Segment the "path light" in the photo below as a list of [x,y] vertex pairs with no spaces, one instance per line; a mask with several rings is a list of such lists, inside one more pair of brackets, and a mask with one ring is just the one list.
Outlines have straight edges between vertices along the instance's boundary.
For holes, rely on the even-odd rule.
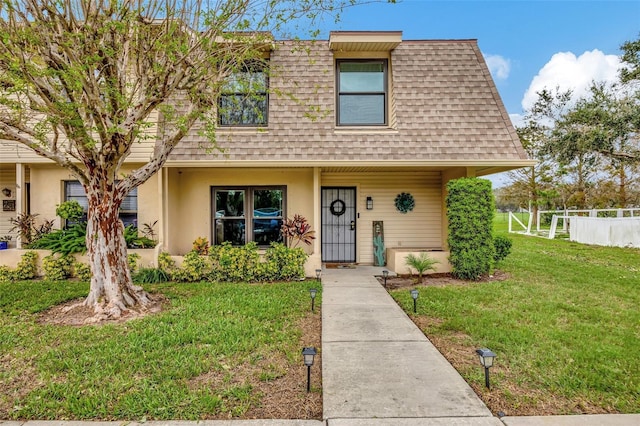
[[316,278],[319,281],[321,277],[322,270],[321,269],[317,269],[315,270]]
[[489,349],[485,348],[477,349],[476,352],[478,354],[481,365],[485,368],[485,384],[488,389],[490,389],[489,372],[489,368],[493,366],[494,360],[496,354]]
[[414,313],[414,314],[417,313],[417,301],[419,294],[418,290],[416,289],[414,289],[410,291],[412,299],[413,299]]
[[382,272],[384,279],[384,286],[386,289],[387,285],[387,278],[389,274],[389,271],[385,269]]
[[311,309],[313,313],[314,311],[314,303],[317,292],[317,289],[313,288],[309,290],[311,299]]
[[314,358],[317,353],[315,347],[304,347],[302,352],[304,363],[307,367],[307,392],[310,392],[310,375],[311,367],[314,363]]

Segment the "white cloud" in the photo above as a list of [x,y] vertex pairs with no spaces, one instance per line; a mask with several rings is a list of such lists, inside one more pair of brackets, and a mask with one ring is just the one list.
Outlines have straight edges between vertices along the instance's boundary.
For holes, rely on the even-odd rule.
[[616,81],[620,64],[619,56],[613,55],[606,55],[598,49],[585,52],[577,57],[573,52],[561,52],[554,54],[533,79],[522,100],[522,106],[525,111],[534,104],[538,97],[536,93],[544,89],[553,90],[557,87],[562,91],[572,89],[576,97],[586,94],[592,81],[605,82],[611,82]]
[[518,127],[523,126],[525,122],[525,118],[523,114],[510,113],[509,116],[514,127]]
[[510,73],[511,65],[510,60],[503,57],[499,55],[492,55],[488,54],[483,56],[494,79],[499,80],[504,80],[508,78]]

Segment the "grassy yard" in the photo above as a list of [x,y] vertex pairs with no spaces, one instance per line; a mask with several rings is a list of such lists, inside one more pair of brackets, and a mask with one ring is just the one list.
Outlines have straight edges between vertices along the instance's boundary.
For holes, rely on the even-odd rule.
[[[640,250],[590,246],[559,240],[551,240],[512,234],[513,244],[512,254],[498,267],[510,275],[507,280],[421,288],[417,315],[412,315],[413,304],[407,289],[392,294],[432,341],[482,397],[494,413],[501,411],[511,415],[585,413],[640,413]],[[473,350],[486,346],[497,353],[496,366],[491,369],[491,391],[484,388],[484,375]],[[506,234],[506,224],[501,220],[496,224],[497,232]]]
[[163,312],[127,323],[78,327],[43,325],[38,322],[39,313],[54,305],[87,295],[87,284],[71,282],[57,283],[35,281],[0,285],[0,419],[130,419],[194,419],[269,416],[270,404],[280,404],[274,395],[289,392],[283,395],[294,412],[274,413],[278,417],[292,415],[298,418],[312,418],[321,415],[319,376],[314,378],[314,392],[306,394],[306,373],[300,354],[303,345],[318,345],[319,341],[306,341],[303,332],[305,318],[313,317],[319,340],[319,313],[309,313],[309,287],[319,287],[316,281],[258,285],[234,284],[166,284],[147,287],[149,291],[163,293],[170,301]]

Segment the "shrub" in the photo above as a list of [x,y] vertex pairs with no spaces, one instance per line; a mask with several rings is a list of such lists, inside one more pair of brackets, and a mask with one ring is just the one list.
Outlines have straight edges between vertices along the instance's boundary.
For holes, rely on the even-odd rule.
[[84,215],[84,208],[80,205],[78,201],[74,200],[69,200],[71,201],[66,201],[57,206],[56,211],[56,215],[60,217],[65,220],[72,221],[74,222],[80,220]]
[[90,281],[92,276],[91,272],[90,265],[80,262],[74,262],[73,267],[74,276],[78,278],[79,280],[84,281]]
[[152,284],[166,282],[170,281],[170,277],[164,270],[157,268],[140,268],[137,273],[133,277],[133,282],[141,284]]
[[478,279],[483,275],[488,274],[493,266],[494,258],[494,249],[492,233],[494,210],[494,201],[490,181],[476,178],[462,178],[450,181],[447,185],[448,193],[446,199],[449,232],[448,241],[453,276],[464,279]]
[[421,252],[419,256],[417,256],[412,253],[408,254],[405,258],[406,264],[414,269],[418,272],[419,279],[421,279],[425,271],[430,270],[435,270],[435,265],[439,263],[437,260],[430,258],[426,252]]
[[137,253],[132,253],[128,254],[127,259],[129,269],[132,274],[135,273],[138,268],[138,263],[141,258],[141,256]]
[[139,236],[137,227],[130,225],[124,228],[124,236],[127,248],[150,248],[156,246],[157,242],[151,239],[144,236]]
[[260,257],[258,251],[258,245],[254,242],[250,242],[243,246],[232,246],[228,241],[222,244],[214,246],[210,249],[211,273],[210,278],[214,281],[245,282],[251,282],[259,279],[259,269]]
[[171,280],[176,268],[176,264],[169,253],[162,251],[158,256],[158,269],[162,270]]
[[301,248],[291,248],[279,243],[272,243],[270,247],[265,254],[265,259],[268,264],[265,268],[279,271],[275,279],[282,279],[286,280],[293,279],[299,279],[305,277],[304,265],[308,256]]
[[0,283],[5,282],[10,282],[14,280],[14,273],[8,266],[4,265],[0,265]]
[[203,237],[198,237],[193,241],[193,245],[192,249],[197,252],[201,255],[208,255],[209,253],[209,242],[207,238]]
[[200,256],[197,251],[191,251],[184,256],[184,260],[182,266],[174,271],[172,275],[172,278],[177,281],[190,282],[195,282],[203,280],[208,277],[211,269],[207,258],[208,257]]
[[307,245],[311,245],[315,237],[314,235],[315,231],[311,230],[311,227],[308,223],[306,218],[296,213],[292,219],[285,219],[281,228],[281,233],[289,247],[295,248],[300,242],[304,242]]
[[67,229],[57,230],[44,235],[41,238],[29,245],[29,248],[50,250],[54,253],[59,253],[63,255],[67,255],[75,253],[82,253],[86,252],[86,224],[82,223],[83,224],[75,224]]
[[506,237],[502,236],[495,236],[493,240],[494,247],[495,249],[494,262],[497,263],[507,257],[511,252],[512,244],[512,240]]
[[43,258],[43,268],[45,279],[53,281],[61,281],[66,279],[71,276],[72,272],[73,260],[71,256],[53,254]]
[[18,263],[14,272],[13,273],[15,280],[27,280],[32,279],[36,277],[38,271],[37,266],[38,254],[34,251],[26,251],[21,257],[21,259]]

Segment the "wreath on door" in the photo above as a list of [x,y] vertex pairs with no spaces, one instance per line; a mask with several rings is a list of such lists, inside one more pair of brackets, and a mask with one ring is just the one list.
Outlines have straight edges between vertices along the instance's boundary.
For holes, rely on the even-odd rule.
[[336,199],[331,203],[330,208],[330,212],[335,216],[340,216],[344,214],[346,210],[346,206],[345,202],[340,199]]
[[403,192],[403,193],[397,195],[395,199],[395,205],[398,211],[402,213],[406,213],[413,210],[415,206],[415,202],[414,198],[411,194]]

